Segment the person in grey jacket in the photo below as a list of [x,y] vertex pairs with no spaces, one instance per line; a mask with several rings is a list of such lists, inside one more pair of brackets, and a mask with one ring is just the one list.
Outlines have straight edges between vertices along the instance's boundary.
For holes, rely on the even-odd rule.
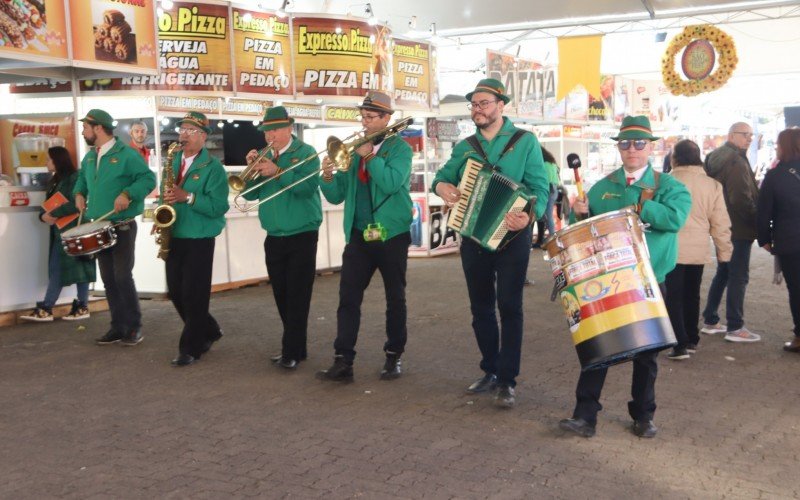
[[[704,325],[701,331],[707,334],[726,333],[725,340],[733,342],[758,342],[761,336],[748,330],[744,325],[744,299],[749,277],[749,267],[752,244],[756,237],[756,218],[758,195],[758,188],[754,174],[746,155],[753,138],[752,128],[747,123],[737,122],[730,127],[727,142],[710,153],[705,159],[705,169],[708,175],[721,183],[727,208],[731,221],[731,233],[733,252],[729,263],[718,263],[717,271],[710,286],[706,307],[703,313]],[[727,286],[726,307],[727,328],[719,322],[718,307]]]

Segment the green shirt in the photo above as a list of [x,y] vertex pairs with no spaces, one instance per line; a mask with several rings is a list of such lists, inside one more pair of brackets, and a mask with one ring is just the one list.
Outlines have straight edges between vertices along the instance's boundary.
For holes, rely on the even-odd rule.
[[[308,175],[308,179],[259,206],[259,218],[262,226],[270,236],[288,236],[305,232],[318,230],[322,220],[321,202],[318,188],[319,184],[319,159],[313,147],[302,142],[293,135],[289,148],[278,156],[277,166],[286,171],[279,176],[265,183],[258,189],[244,196],[248,200],[263,199]],[[248,188],[266,179],[260,177],[247,183]],[[290,167],[300,164],[304,159],[308,159],[305,163],[290,170]]]
[[[229,208],[228,196],[229,192],[226,172],[220,161],[209,153],[204,147],[196,156],[182,178],[180,186],[183,190],[195,194],[191,204],[183,202],[172,205],[176,212],[176,220],[172,228],[172,236],[176,238],[194,239],[215,237],[220,234],[226,223],[225,215]],[[177,178],[184,152],[179,152],[173,159],[173,168],[174,174]]]
[[[376,156],[366,162],[366,169],[370,176],[369,186],[372,202],[374,223],[380,223],[387,231],[387,238],[391,238],[405,232],[409,232],[412,219],[412,204],[409,192],[410,186],[411,165],[413,153],[411,147],[401,138],[395,135],[384,140]],[[357,199],[358,167],[361,156],[353,154],[347,172],[336,172],[331,182],[321,182],[320,187],[325,198],[332,204],[345,203],[344,222],[345,240],[349,241],[354,224]]]
[[114,209],[114,200],[124,191],[131,200],[127,209],[119,213],[112,214],[106,220],[117,221],[133,218],[143,212],[144,199],[156,186],[156,177],[138,152],[115,137],[115,143],[101,158],[98,166],[96,150],[93,148],[84,156],[73,193],[83,195],[88,202],[84,219],[96,219]]
[[[508,152],[500,158],[503,149],[517,129],[508,118],[503,117],[503,126],[491,141],[487,141],[479,131],[476,135],[489,160],[500,168],[500,174],[522,185],[530,195],[536,196],[534,211],[535,216],[531,223],[540,217],[544,213],[549,195],[549,184],[538,139],[531,133],[525,133]],[[472,158],[482,163],[486,162],[465,139],[456,144],[450,158],[436,174],[432,183],[431,191],[435,192],[436,185],[440,182],[447,182],[457,186],[462,177],[467,159]]]
[[544,162],[544,165],[547,171],[548,175],[548,179],[550,184],[556,187],[561,184],[560,174],[560,170],[558,166],[554,163],[550,162]]
[[[682,183],[670,175],[660,175],[657,188],[652,199],[644,202],[639,215],[642,221],[650,226],[645,235],[650,255],[650,262],[658,282],[664,282],[665,277],[675,266],[677,259],[677,233],[684,224],[691,209],[691,195]],[[638,182],[628,185],[623,167],[618,169],[596,183],[587,193],[591,215],[597,215],[625,208],[639,203],[642,190],[655,188],[655,179],[652,167],[648,165],[643,177]]]

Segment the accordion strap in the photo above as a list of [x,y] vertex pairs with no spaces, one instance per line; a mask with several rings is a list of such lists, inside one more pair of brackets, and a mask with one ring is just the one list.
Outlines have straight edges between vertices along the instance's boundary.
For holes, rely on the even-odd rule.
[[[492,164],[489,160],[477,137],[477,133],[467,137],[466,140],[472,147],[485,161],[493,170],[501,170],[497,166]],[[497,162],[510,150],[521,137],[528,132],[517,128],[503,149]]]

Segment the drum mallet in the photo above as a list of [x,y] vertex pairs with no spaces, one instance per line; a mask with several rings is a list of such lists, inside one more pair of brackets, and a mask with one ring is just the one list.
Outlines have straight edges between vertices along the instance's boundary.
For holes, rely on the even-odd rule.
[[[574,153],[569,153],[566,158],[568,166],[573,172],[578,198],[584,200],[586,199],[582,184],[582,181],[580,176],[579,169],[582,166],[581,161],[578,155]],[[580,220],[585,217],[585,214],[576,214],[576,219]]]

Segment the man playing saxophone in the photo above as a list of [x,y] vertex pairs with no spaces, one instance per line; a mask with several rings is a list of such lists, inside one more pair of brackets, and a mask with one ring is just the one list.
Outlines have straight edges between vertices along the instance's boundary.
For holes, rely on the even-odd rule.
[[210,154],[204,145],[211,130],[207,116],[198,112],[189,112],[179,122],[179,139],[182,149],[173,159],[172,168],[175,176],[172,189],[163,189],[164,184],[169,184],[168,179],[162,179],[161,201],[170,205],[175,209],[175,221],[171,228],[171,242],[166,261],[166,277],[169,296],[184,324],[179,343],[179,355],[171,362],[176,366],[184,366],[192,364],[208,351],[213,343],[221,338],[222,332],[217,322],[209,312],[213,260],[216,236],[220,234],[225,225],[225,214],[229,208],[227,175],[221,162]]
[[[285,369],[292,370],[307,357],[307,323],[315,276],[318,232],[322,219],[321,201],[318,188],[319,176],[314,174],[319,168],[319,160],[313,147],[304,143],[292,134],[293,118],[289,117],[285,108],[278,105],[267,110],[258,129],[263,131],[270,150],[266,155],[253,149],[247,154],[248,169],[252,168],[262,176],[247,181],[246,188],[251,192],[243,192],[243,197],[249,200],[264,199],[306,176],[309,178],[259,206],[259,219],[267,234],[264,244],[266,265],[277,308],[282,321],[282,351],[272,357],[272,362]],[[261,187],[251,190],[259,182]]]

